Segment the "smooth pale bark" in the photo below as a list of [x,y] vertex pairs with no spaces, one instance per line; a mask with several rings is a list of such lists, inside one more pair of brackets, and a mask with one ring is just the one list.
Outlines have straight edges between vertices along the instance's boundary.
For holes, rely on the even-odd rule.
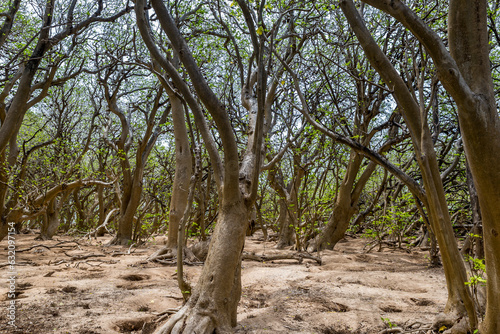
[[477,328],[477,316],[475,306],[469,290],[464,284],[467,280],[467,275],[464,263],[459,251],[452,227],[438,166],[431,135],[425,119],[422,119],[420,108],[404,82],[375,41],[366,27],[353,2],[349,0],[342,0],[341,7],[350,25],[362,46],[369,61],[381,76],[389,88],[393,91],[406,123],[409,127],[416,156],[421,172],[427,197],[430,220],[440,247],[448,290],[448,300],[445,311],[461,314],[466,310],[472,328]]
[[169,94],[170,101],[172,106],[172,118],[174,130],[176,153],[175,163],[176,163],[172,194],[170,205],[168,235],[167,248],[173,248],[177,247],[179,224],[186,208],[188,196],[188,192],[192,171],[192,157],[189,145],[189,140],[185,122],[184,111],[181,101],[175,94]]
[[[201,134],[211,162],[215,180],[219,193],[222,193],[222,182],[224,175],[224,168],[222,164],[222,160],[218,153],[214,138],[211,133],[208,125],[197,99],[192,93],[190,89],[171,62],[166,59],[153,40],[146,13],[144,10],[145,5],[144,0],[137,0],[137,5],[135,8],[137,24],[142,38],[148,49],[152,57],[163,69],[173,82],[173,86],[177,89],[187,103],[193,114],[196,125]],[[160,73],[156,74],[164,87],[170,84],[165,81]]]
[[[235,202],[241,197],[239,185],[239,157],[237,144],[228,115],[225,107],[210,88],[198,66],[185,41],[170,14],[164,4],[161,0],[153,0],[151,3],[156,13],[163,31],[165,31],[185,68],[189,76],[198,96],[205,106],[215,121],[224,149],[224,154],[225,162],[223,167],[224,173],[223,177],[224,183],[221,196],[228,199],[233,198]],[[166,71],[174,81],[175,86],[180,89],[186,84],[183,81],[179,83],[173,79],[177,79],[175,68],[167,67]],[[191,94],[182,92],[184,98],[188,98]],[[193,107],[190,103],[190,108],[194,111]],[[200,116],[204,119],[203,115]]]

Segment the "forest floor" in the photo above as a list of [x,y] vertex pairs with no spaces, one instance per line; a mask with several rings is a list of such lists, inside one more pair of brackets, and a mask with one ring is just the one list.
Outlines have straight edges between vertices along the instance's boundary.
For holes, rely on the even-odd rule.
[[[306,258],[301,264],[296,260],[281,260],[266,262],[244,261],[242,273],[242,296],[238,310],[238,325],[235,333],[379,333],[396,325],[405,328],[428,327],[438,313],[443,311],[447,296],[443,268],[428,268],[427,252],[418,249],[406,250],[385,248],[380,252],[365,253],[363,246],[367,243],[366,239],[348,238],[337,245],[335,250],[321,252],[322,266]],[[178,308],[182,303],[181,293],[177,286],[176,267],[145,262],[146,257],[164,244],[165,238],[159,237],[138,248],[132,248],[129,255],[127,247],[102,247],[110,239],[105,237],[90,241],[78,240],[65,236],[57,236],[51,241],[35,241],[34,234],[23,234],[16,237],[16,330],[7,324],[8,288],[7,243],[4,239],[0,245],[0,263],[2,275],[0,287],[0,333],[46,334],[55,333],[88,334],[107,333],[150,333],[159,314],[168,309]],[[293,250],[277,250],[274,242],[263,242],[262,234],[257,233],[246,240],[245,251],[259,255],[293,254]],[[190,282],[196,282],[202,266],[184,266]]]

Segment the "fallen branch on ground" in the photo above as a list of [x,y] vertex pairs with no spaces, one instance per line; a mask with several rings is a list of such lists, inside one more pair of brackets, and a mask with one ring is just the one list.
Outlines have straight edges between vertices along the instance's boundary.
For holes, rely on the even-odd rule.
[[[164,260],[156,259],[155,262],[156,262],[167,265],[176,265],[177,263],[177,259],[168,260]],[[204,265],[204,262],[191,262],[187,260],[184,260],[183,263],[184,264],[192,266]]]
[[261,262],[289,259],[296,260],[300,263],[299,264],[303,262],[303,259],[310,259],[316,261],[320,265],[322,264],[322,260],[318,257],[316,257],[306,253],[283,254],[271,255],[258,255],[246,253],[243,253],[242,258],[244,260],[249,260]]
[[61,241],[54,245],[50,246],[45,245],[41,244],[38,244],[25,249],[17,250],[15,251],[18,253],[28,251],[35,248],[39,247],[43,247],[50,250],[50,249],[55,248],[63,248],[65,247],[72,248],[76,246],[72,246],[62,245],[64,244],[71,243],[75,243],[79,246],[80,245],[78,242],[74,241]]
[[13,265],[16,266],[33,265],[37,265],[32,261],[27,261],[23,262],[17,262],[14,264],[6,262],[7,263],[2,263],[0,264],[0,268],[1,268]]
[[104,257],[107,255],[101,254],[97,254],[79,255],[71,255],[64,252],[65,255],[69,257],[73,260],[81,260],[86,259],[92,257]]

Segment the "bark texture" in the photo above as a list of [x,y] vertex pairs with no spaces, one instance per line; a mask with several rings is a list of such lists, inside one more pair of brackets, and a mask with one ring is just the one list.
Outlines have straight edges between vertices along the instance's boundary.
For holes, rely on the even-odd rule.
[[156,334],[179,333],[213,333],[216,328],[218,333],[230,332],[237,322],[236,312],[241,293],[241,257],[247,225],[240,223],[248,220],[248,209],[242,200],[232,203],[222,203],[218,221],[211,241],[207,259],[201,275],[190,299],[168,322],[155,332]]
[[[397,103],[401,108],[404,119],[410,130],[417,161],[421,171],[428,202],[428,206],[430,221],[440,247],[448,290],[448,300],[445,310],[450,313],[462,314],[466,309],[472,329],[477,327],[477,318],[476,309],[469,290],[464,284],[467,280],[467,276],[464,263],[459,251],[452,227],[431,135],[425,119],[421,115],[421,109],[409,91],[405,83],[370,34],[352,1],[346,0],[341,1],[341,7],[364,50],[369,61],[381,76],[389,88],[393,90]],[[399,1],[392,1],[388,6],[400,6]]]
[[481,327],[481,333],[489,334],[500,333],[500,208],[498,204],[500,197],[500,157],[500,121],[497,110],[490,67],[487,25],[487,1],[482,0],[462,1],[450,0],[449,28],[450,52],[471,92],[469,103],[463,103],[453,95],[457,102],[460,126],[467,158],[476,188],[482,217],[485,258],[487,278],[487,296],[486,315]]
[[176,166],[172,194],[170,206],[167,248],[173,248],[177,247],[177,240],[179,225],[187,204],[189,184],[192,172],[192,157],[189,145],[189,140],[186,127],[183,107],[181,101],[173,92],[169,92],[169,96],[172,107],[172,118],[173,122],[176,152]]
[[457,104],[460,127],[466,154],[477,191],[482,216],[487,278],[487,300],[486,315],[481,328],[481,333],[491,334],[500,332],[500,207],[498,203],[500,196],[500,156],[495,153],[500,151],[500,121],[495,102],[489,57],[487,17],[487,8],[488,4],[486,0],[450,0],[448,22],[450,53],[437,34],[433,31],[413,12],[402,1],[374,0],[362,0],[392,15],[414,34],[427,49],[434,61],[438,76],[446,90],[450,93]]

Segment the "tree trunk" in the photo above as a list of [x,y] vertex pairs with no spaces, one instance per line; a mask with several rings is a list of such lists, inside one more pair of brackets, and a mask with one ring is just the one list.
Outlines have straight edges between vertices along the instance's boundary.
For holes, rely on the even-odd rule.
[[[98,206],[98,221],[96,225],[97,227],[101,226],[104,222],[106,217],[106,212],[104,196],[103,191],[104,193],[104,187],[102,186],[97,186]],[[106,228],[103,226],[96,230],[96,236],[102,236],[106,233]]]
[[295,244],[295,233],[294,229],[295,225],[293,223],[289,218],[289,211],[287,205],[286,199],[279,198],[279,203],[280,211],[278,219],[279,225],[279,236],[278,243],[276,247],[279,249],[283,249],[287,247],[291,246]]
[[114,238],[110,243],[116,245],[130,245],[134,238],[133,234],[134,228],[134,217],[140,202],[142,191],[142,183],[134,179],[133,186],[130,197],[128,199],[122,207],[118,221],[118,229],[117,234]]
[[169,221],[167,247],[172,249],[177,247],[178,232],[179,224],[187,204],[189,184],[192,172],[192,157],[189,145],[189,140],[186,127],[183,107],[179,98],[174,93],[167,90],[172,107],[172,114],[176,152],[176,156],[175,160],[176,164],[171,200],[170,204]]
[[51,240],[57,231],[60,223],[59,218],[59,207],[58,202],[56,198],[53,198],[48,205],[47,210],[42,223],[41,232],[37,239],[44,240]]
[[351,218],[355,212],[355,207],[357,203],[353,203],[352,198],[352,191],[356,176],[360,168],[363,157],[352,150],[351,150],[349,162],[345,176],[339,188],[336,201],[333,208],[332,213],[326,226],[319,236],[315,247],[319,250],[324,249],[333,249],[338,242],[343,238],[348,227]]
[[467,185],[469,190],[470,202],[470,208],[472,216],[472,228],[467,236],[462,249],[462,254],[471,256],[482,260],[485,256],[484,251],[484,242],[482,228],[482,220],[477,191],[474,184],[470,170],[467,163],[466,167],[467,179]]
[[237,307],[241,294],[241,258],[247,226],[248,216],[249,211],[242,199],[232,203],[222,203],[218,221],[210,245],[208,256],[201,275],[190,299],[167,323],[155,332],[155,334],[180,333],[186,333],[212,334],[215,330],[219,333],[230,332],[232,327],[236,326],[237,320]]
[[488,31],[487,24],[487,1],[481,0],[458,1],[452,0],[450,4],[449,21],[450,51],[472,93],[468,101],[460,101],[452,94],[457,102],[460,127],[464,143],[465,151],[477,192],[482,217],[484,245],[487,280],[487,298],[486,315],[481,327],[481,333],[487,334],[500,333],[500,173],[500,125],[490,68]]
[[[8,235],[8,228],[7,213],[8,211],[5,205],[8,189],[8,184],[9,176],[7,168],[0,168],[0,242]],[[0,153],[0,165],[7,165],[6,157],[6,153]]]

